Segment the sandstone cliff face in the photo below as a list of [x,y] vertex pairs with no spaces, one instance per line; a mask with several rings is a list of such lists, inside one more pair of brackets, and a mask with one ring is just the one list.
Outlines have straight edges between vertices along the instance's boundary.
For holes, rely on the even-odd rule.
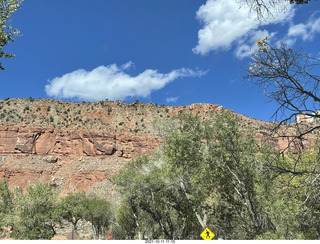
[[[204,118],[209,116],[210,111],[219,111],[221,106],[209,104],[193,104],[189,106],[172,107],[138,103],[128,104],[117,102],[104,101],[93,103],[74,103],[57,101],[45,99],[41,100],[13,99],[0,102],[0,179],[7,179],[11,187],[20,186],[25,190],[28,186],[40,181],[49,182],[58,187],[62,195],[75,191],[93,191],[99,193],[114,202],[118,197],[113,185],[109,180],[111,176],[118,173],[130,159],[143,155],[150,155],[162,142],[160,135],[164,130],[170,130],[170,128],[156,128],[155,122],[161,123],[170,117],[184,113],[196,114]],[[282,150],[288,146],[288,141],[282,137],[277,138],[271,137],[271,129],[274,125],[266,122],[254,120],[241,115],[244,122],[252,125],[256,131],[256,138],[260,141],[269,143],[272,147]],[[307,140],[307,145],[312,140]]]
[[40,128],[27,126],[23,126],[19,127],[15,126],[0,126],[0,155],[46,155],[69,156],[97,156],[101,157],[112,156],[127,158],[129,159],[141,155],[151,155],[153,151],[160,143],[160,139],[146,134],[132,135],[121,133],[115,133],[94,131],[90,131],[85,129],[79,130],[74,129],[66,131],[62,131],[55,129]]

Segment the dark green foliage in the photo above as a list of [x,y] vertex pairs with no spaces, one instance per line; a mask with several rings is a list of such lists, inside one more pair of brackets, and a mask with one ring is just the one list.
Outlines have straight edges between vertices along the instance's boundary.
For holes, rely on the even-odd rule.
[[80,193],[81,192],[77,192],[75,193],[69,193],[66,197],[62,198],[59,204],[60,206],[61,211],[60,216],[64,219],[71,223],[72,223],[74,230],[77,230],[77,224],[79,220],[84,219],[86,209],[84,204],[86,200],[86,196],[84,192]]
[[107,109],[108,114],[109,116],[112,111],[112,108],[108,107],[110,108]]
[[88,197],[84,202],[84,219],[90,222],[91,223],[94,230],[95,239],[103,236],[105,232],[108,228],[112,215],[111,208],[111,204],[107,201],[106,200],[95,197]]
[[11,225],[13,230],[11,236],[16,239],[29,240],[46,239],[50,239],[54,236],[55,232],[54,226],[59,222],[60,218],[59,213],[59,209],[57,205],[57,194],[52,186],[48,183],[38,183],[37,185],[28,187],[28,192],[23,195],[22,190],[17,190],[15,194],[14,207],[14,215],[11,216]]
[[27,106],[24,108],[24,114],[25,112],[30,110],[30,108],[31,107]]
[[127,239],[131,240],[135,239],[135,229],[137,228],[134,217],[133,218],[129,218],[127,217],[133,215],[132,209],[130,205],[128,204],[123,203],[118,209],[117,215],[116,216],[117,222],[119,225],[114,229],[113,234],[116,239],[121,240]]

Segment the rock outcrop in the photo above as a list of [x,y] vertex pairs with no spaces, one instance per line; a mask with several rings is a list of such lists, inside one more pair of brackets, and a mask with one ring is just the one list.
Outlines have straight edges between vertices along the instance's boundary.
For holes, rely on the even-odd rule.
[[[162,123],[168,118],[185,113],[192,113],[204,118],[208,117],[211,111],[221,111],[221,106],[210,104],[193,104],[189,106],[174,107],[152,104],[145,104],[137,102],[130,104],[119,102],[104,101],[93,103],[74,103],[57,101],[45,99],[34,100],[20,99],[0,100],[0,179],[8,179],[10,187],[21,186],[24,190],[29,186],[39,181],[49,182],[58,187],[62,195],[75,191],[93,191],[101,194],[112,201],[117,200],[117,194],[114,190],[114,186],[109,180],[110,176],[118,173],[129,160],[142,155],[150,155],[162,142],[160,135],[169,128],[153,126],[158,123]],[[288,145],[288,141],[281,137],[271,137],[271,129],[274,125],[270,123],[252,119],[239,115],[245,123],[251,124],[256,129],[256,138],[260,141],[266,142],[277,149],[284,150]],[[307,145],[312,140],[307,139]]]
[[0,126],[0,155],[46,155],[69,156],[84,156],[101,157],[114,156],[130,159],[142,155],[150,155],[153,151],[160,143],[160,139],[146,134],[133,135],[133,136],[123,133],[118,133],[104,132],[74,129],[61,131],[56,129],[31,127],[32,126],[23,126],[19,127],[15,126]]

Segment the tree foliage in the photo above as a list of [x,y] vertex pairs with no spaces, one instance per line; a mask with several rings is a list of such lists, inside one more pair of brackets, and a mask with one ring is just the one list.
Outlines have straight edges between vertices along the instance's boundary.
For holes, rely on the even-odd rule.
[[84,192],[77,192],[73,193],[70,193],[65,197],[60,200],[59,207],[60,216],[65,220],[66,220],[73,225],[73,229],[77,232],[77,225],[79,220],[86,221],[90,222],[93,230],[93,235],[95,239],[103,238],[105,232],[110,225],[112,216],[111,205],[107,200],[99,198],[95,196],[89,196]]
[[[10,54],[5,52],[3,49],[7,44],[14,41],[14,36],[16,36],[20,33],[17,29],[13,29],[10,23],[10,19],[12,14],[20,7],[23,0],[0,0],[0,58],[9,58],[14,56],[14,54]],[[0,62],[0,69],[4,70],[6,68],[1,64],[4,62]]]
[[[6,180],[2,180],[1,182],[0,180],[0,223],[4,223],[5,221],[5,216],[10,214],[12,210],[13,206],[13,194],[8,187],[8,183]],[[4,226],[0,226],[0,228],[2,227]]]
[[77,225],[79,220],[91,222],[94,239],[104,238],[104,234],[112,221],[112,212],[111,205],[107,200],[99,198],[95,196],[89,196],[82,192],[69,193],[66,197],[58,198],[56,188],[49,183],[38,183],[27,188],[27,192],[23,193],[22,188],[17,188],[13,191],[8,188],[8,184],[5,180],[0,182],[0,217],[1,223],[0,227],[12,227],[11,237],[16,239],[27,240],[51,239],[56,233],[59,224],[61,226],[63,219],[73,225],[73,229],[77,231]]
[[110,202],[106,201],[105,199],[101,199],[97,197],[93,196],[94,197],[89,197],[85,199],[83,203],[84,209],[84,219],[90,222],[94,231],[94,235],[95,239],[98,238],[102,238],[105,232],[110,224],[111,216],[112,218],[111,206]]
[[295,239],[304,238],[304,233],[296,216],[301,213],[302,199],[298,192],[299,197],[286,196],[287,191],[269,167],[273,161],[278,159],[271,149],[256,142],[250,128],[245,127],[241,120],[229,112],[222,111],[220,115],[216,114],[211,120],[201,120],[198,116],[187,115],[180,118],[179,126],[165,138],[165,145],[159,152],[151,157],[145,157],[132,161],[115,179],[123,198],[117,217],[121,238],[134,239],[154,239],[159,238],[182,239],[200,239],[199,234],[207,227],[213,231],[217,237],[221,237],[225,239]]
[[86,209],[85,202],[87,199],[86,194],[83,192],[77,192],[75,193],[70,193],[65,197],[61,199],[59,203],[61,211],[60,216],[64,219],[73,224],[73,228],[76,232],[77,230],[77,224],[79,220],[84,219]]
[[40,183],[33,186],[29,186],[27,193],[23,193],[21,189],[15,190],[14,209],[13,216],[8,216],[10,219],[9,223],[12,227],[12,238],[19,239],[25,240],[29,239],[33,240],[40,239],[51,239],[55,234],[55,225],[60,222],[59,210],[57,203],[57,193],[50,183]]

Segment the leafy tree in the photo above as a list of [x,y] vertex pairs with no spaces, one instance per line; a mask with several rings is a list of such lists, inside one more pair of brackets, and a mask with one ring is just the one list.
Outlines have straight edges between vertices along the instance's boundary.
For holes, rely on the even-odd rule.
[[[9,22],[10,22],[11,15],[20,7],[23,0],[0,0],[0,58],[9,58],[15,56],[12,54],[10,54],[3,51],[3,47],[7,45],[9,42],[13,42],[14,40],[14,36],[17,36],[19,33],[19,31],[15,29],[14,30]],[[0,69],[4,70],[6,68],[1,64],[4,62],[0,62]]]
[[75,193],[70,193],[65,197],[61,199],[59,204],[60,206],[61,211],[60,216],[72,224],[75,231],[77,231],[77,224],[79,220],[84,219],[86,210],[85,206],[85,202],[87,198],[84,192],[77,192]]
[[57,206],[57,193],[50,183],[39,183],[34,186],[29,186],[25,195],[20,188],[15,192],[14,207],[14,214],[10,216],[11,222],[10,224],[13,230],[11,234],[13,238],[25,240],[29,239],[33,240],[40,239],[51,239],[55,234],[55,225],[60,222],[59,209]]
[[294,199],[301,202],[300,210],[296,212],[299,219],[299,228],[307,239],[317,239],[320,237],[319,220],[320,207],[319,203],[320,197],[319,192],[319,185],[320,181],[319,179],[320,165],[319,144],[315,148],[301,151],[299,154],[295,154],[287,153],[277,161],[273,162],[272,168],[273,174],[278,176],[279,185],[282,185],[287,190],[283,191],[288,197],[288,199]]
[[267,238],[282,239],[291,239],[302,238],[303,234],[299,230],[298,221],[295,217],[300,205],[299,201],[291,201],[282,197],[282,189],[276,185],[276,181],[272,179],[268,165],[276,156],[271,150],[257,143],[250,128],[245,127],[243,122],[239,118],[227,111],[223,111],[209,120],[202,120],[196,116],[188,115],[182,116],[178,127],[164,139],[166,143],[162,149],[151,157],[145,157],[132,161],[115,179],[123,198],[123,204],[118,222],[121,228],[124,222],[120,219],[131,219],[122,228],[122,234],[131,239],[163,238],[180,239],[200,239],[199,235],[205,227],[209,227],[217,236],[226,239],[263,239]]
[[[8,187],[8,183],[6,180],[2,180],[1,182],[0,180],[0,221],[2,224],[6,221],[5,220],[6,215],[10,214],[11,210],[12,212],[13,204],[13,194]],[[2,227],[4,226],[0,226],[0,228]]]
[[137,227],[135,222],[135,218],[128,218],[128,216],[132,216],[133,214],[132,209],[131,209],[129,204],[123,203],[118,207],[118,210],[116,216],[116,220],[118,224],[113,230],[113,237],[116,239],[122,240],[129,239],[133,240],[135,237],[135,230]]
[[112,215],[110,202],[106,201],[106,200],[95,197],[90,197],[86,199],[85,198],[84,204],[83,202],[85,208],[84,213],[84,218],[91,223],[93,230],[95,240],[97,237],[98,239],[102,237],[109,226]]
[[[175,183],[171,181],[171,176],[166,168],[162,166],[161,159],[157,159],[158,155],[154,155],[151,159],[147,157],[143,157],[133,161],[127,166],[127,170],[122,171],[116,178],[115,181],[118,185],[121,193],[123,197],[123,201],[120,214],[118,214],[117,221],[122,229],[122,232],[126,233],[128,239],[157,239],[161,238],[176,239],[199,239],[199,233],[200,229],[196,219],[192,212],[192,210],[184,196],[184,193],[175,187]],[[125,219],[131,219],[127,222],[124,226]]]

